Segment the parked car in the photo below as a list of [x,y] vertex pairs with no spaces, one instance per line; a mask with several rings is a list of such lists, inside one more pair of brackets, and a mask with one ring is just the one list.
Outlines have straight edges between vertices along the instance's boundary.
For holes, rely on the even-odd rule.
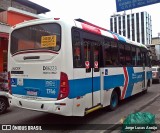
[[7,73],[3,73],[5,72],[1,73],[0,74],[0,114],[4,113],[7,109],[9,107],[8,94],[8,80]]
[[152,80],[157,82],[160,83],[160,66],[153,66],[152,69]]
[[9,106],[8,96],[8,92],[6,91],[1,91],[0,89],[0,114],[5,113],[3,112],[7,112],[6,111]]

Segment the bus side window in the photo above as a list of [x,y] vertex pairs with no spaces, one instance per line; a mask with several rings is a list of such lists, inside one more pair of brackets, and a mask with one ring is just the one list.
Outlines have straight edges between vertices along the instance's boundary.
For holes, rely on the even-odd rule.
[[141,48],[142,53],[141,51],[142,64],[144,66],[146,66],[146,54],[147,50],[143,48]]
[[132,65],[135,66],[136,66],[136,49],[133,45],[132,47]]
[[131,66],[132,62],[131,55],[131,47],[130,46],[126,44],[125,47],[125,52],[126,60],[126,64],[127,66]]
[[104,66],[111,66],[112,65],[111,52],[111,45],[109,40],[105,39],[104,48]]
[[124,66],[126,64],[125,61],[125,51],[124,47],[125,49],[124,44],[119,43],[119,60],[120,66]]
[[142,64],[141,55],[140,48],[136,48],[136,52],[137,62],[137,66],[141,66]]
[[90,40],[85,39],[83,40],[84,52],[84,58],[85,62],[86,72],[91,72],[91,55],[90,57],[91,51],[91,44]]
[[148,50],[146,55],[147,61],[147,66],[150,67],[151,67],[151,58],[150,57],[151,55],[149,51]]
[[94,47],[94,51],[93,49],[94,53],[94,59],[93,57],[94,61],[94,72],[98,72],[99,71],[100,63],[100,53],[99,52],[100,48],[100,44],[97,42],[95,42]]
[[72,32],[73,42],[73,64],[74,68],[81,68],[82,66],[82,62],[81,49],[80,34],[78,31],[74,31]]
[[118,58],[118,49],[117,42],[115,41],[111,41],[111,56],[112,60],[111,58],[112,62],[113,67],[114,66],[118,66],[119,65]]

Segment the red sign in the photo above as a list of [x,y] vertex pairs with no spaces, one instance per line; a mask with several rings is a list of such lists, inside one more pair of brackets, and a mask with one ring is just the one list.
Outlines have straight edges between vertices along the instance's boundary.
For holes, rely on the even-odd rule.
[[85,65],[86,69],[89,69],[90,67],[90,62],[89,61],[85,61]]
[[98,68],[98,61],[95,61],[94,64],[94,68]]

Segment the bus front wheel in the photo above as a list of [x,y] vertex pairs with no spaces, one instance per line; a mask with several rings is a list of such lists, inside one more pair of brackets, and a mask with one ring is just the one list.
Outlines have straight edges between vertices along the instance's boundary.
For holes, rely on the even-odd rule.
[[115,110],[117,108],[118,104],[118,95],[116,91],[113,91],[111,96],[110,103],[110,107],[109,105],[110,110]]

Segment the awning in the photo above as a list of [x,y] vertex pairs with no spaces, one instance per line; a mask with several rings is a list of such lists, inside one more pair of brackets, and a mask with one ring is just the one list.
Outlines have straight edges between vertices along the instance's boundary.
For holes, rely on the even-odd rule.
[[7,33],[0,33],[0,37],[5,38],[9,39],[7,38],[9,38],[9,34]]

